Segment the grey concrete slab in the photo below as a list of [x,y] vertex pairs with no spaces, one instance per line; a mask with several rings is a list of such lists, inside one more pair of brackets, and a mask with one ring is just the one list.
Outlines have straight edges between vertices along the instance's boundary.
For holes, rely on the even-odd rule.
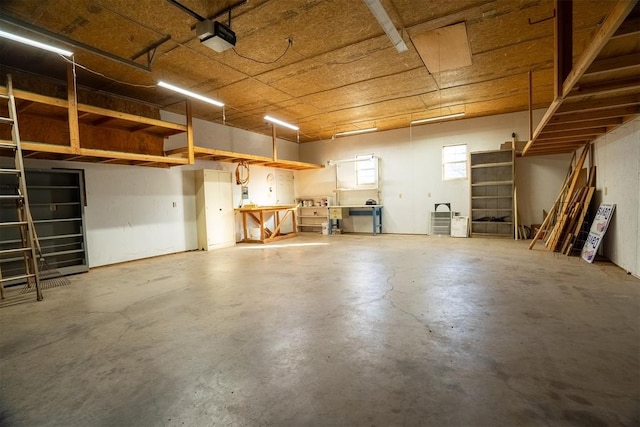
[[191,252],[93,269],[88,273],[71,277],[72,285],[45,291],[45,299],[0,308],[0,424],[12,426],[328,426],[333,425],[400,426],[617,426],[640,425],[640,281],[611,264],[593,265],[542,250],[527,251],[528,242],[387,235],[306,235],[269,245],[242,245],[213,252]]

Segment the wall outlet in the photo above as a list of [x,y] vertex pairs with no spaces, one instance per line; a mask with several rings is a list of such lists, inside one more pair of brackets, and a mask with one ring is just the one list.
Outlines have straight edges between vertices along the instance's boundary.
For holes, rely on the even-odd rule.
[[605,186],[604,189],[604,195],[607,195],[608,193],[608,187]]
[[428,199],[429,198],[431,198],[431,194],[429,191],[427,194]]
[[402,193],[400,193],[399,196],[400,200],[403,196]]
[[174,208],[177,207],[177,203],[175,202],[173,202],[172,205]]

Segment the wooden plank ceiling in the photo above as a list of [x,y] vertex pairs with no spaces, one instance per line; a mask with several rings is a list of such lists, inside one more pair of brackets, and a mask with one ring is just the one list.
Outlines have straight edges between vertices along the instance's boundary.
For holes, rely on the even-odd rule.
[[[163,109],[184,113],[184,98],[155,85],[160,79],[225,102],[225,124],[268,135],[272,130],[263,118],[266,113],[300,126],[299,142],[329,139],[337,132],[376,126],[379,130],[407,127],[412,120],[460,112],[468,118],[525,110],[529,107],[529,74],[531,70],[533,108],[546,108],[553,102],[554,4],[553,0],[381,0],[409,50],[398,54],[363,0],[251,0],[232,10],[231,25],[237,36],[237,46],[220,54],[201,44],[195,33],[196,18],[165,0],[3,0],[0,4],[0,26],[4,30],[59,45],[75,52],[78,86],[140,100]],[[472,65],[430,73],[412,43],[412,37],[456,23],[465,22]],[[0,39],[0,66],[3,72],[20,70],[65,81],[67,64],[58,56]],[[616,4],[614,1],[582,0],[574,2],[573,43],[574,57],[579,58]],[[609,53],[594,65],[574,102],[596,102],[599,94],[584,95],[584,87],[592,91],[610,78],[611,61],[625,69],[625,57],[638,51],[618,50],[615,39]],[[204,17],[214,18],[238,0],[181,0],[182,5]],[[222,109],[194,101],[193,116],[222,123]],[[34,33],[43,30],[91,47],[92,51],[68,45]],[[278,137],[297,140],[296,132],[278,128]],[[615,96],[638,98],[638,92],[630,89]],[[143,51],[158,43],[151,62]],[[620,71],[622,85],[636,75]],[[216,19],[227,23],[226,13]],[[106,56],[123,58],[127,64]],[[600,122],[598,128],[606,127],[608,122]],[[94,49],[108,53],[99,56]],[[562,138],[563,127],[556,128]]]

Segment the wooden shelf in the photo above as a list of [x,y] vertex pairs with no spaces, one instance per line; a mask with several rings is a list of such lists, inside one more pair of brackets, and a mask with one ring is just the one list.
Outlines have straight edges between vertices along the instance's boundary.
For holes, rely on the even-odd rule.
[[[243,161],[256,165],[293,170],[321,169],[323,165],[287,160],[280,160],[267,157],[193,146],[192,126],[112,110],[85,104],[76,104],[67,100],[15,89],[14,94],[19,112],[18,121],[21,125],[23,157],[28,158],[156,167],[168,167],[192,164],[195,158],[226,162],[238,162]],[[163,147],[165,137],[187,132],[188,146],[164,152]],[[0,136],[0,142],[9,142],[7,133]],[[7,88],[0,85],[0,95],[7,95]],[[190,123],[190,111],[187,111],[187,123]],[[0,154],[13,154],[0,150]],[[193,154],[190,160],[190,150]]]
[[481,186],[491,186],[508,185],[512,185],[514,181],[487,181],[485,182],[480,182],[474,183],[473,182],[472,187]]
[[25,141],[21,145],[23,153],[23,157],[40,159],[73,161],[112,164],[143,166],[160,167],[166,167],[184,165],[188,165],[188,159],[144,154],[140,154],[94,149],[88,149],[82,148],[75,150],[68,146],[63,146],[51,144]]
[[[27,158],[160,167],[167,167],[188,164],[188,159],[169,158],[162,153],[164,138],[181,133],[190,132],[188,126],[138,115],[130,114],[85,104],[76,104],[67,100],[38,94],[14,88],[14,95],[18,109],[18,119],[21,129],[23,157]],[[7,88],[0,85],[0,95],[7,95]],[[0,142],[8,142],[6,130]],[[0,155],[4,154],[0,149]]]
[[[324,165],[314,164],[288,160],[277,160],[264,156],[260,156],[227,151],[209,148],[195,146],[193,147],[195,159],[210,160],[222,162],[228,162],[235,163],[243,161],[253,165],[293,170],[307,170],[324,168]],[[185,158],[188,154],[188,147],[182,147],[180,148],[171,150],[164,152],[168,156],[174,156],[174,158]]]
[[472,169],[477,168],[487,168],[502,167],[500,166],[506,167],[510,167],[512,166],[512,162],[500,162],[498,163],[490,163],[474,165],[471,166]]

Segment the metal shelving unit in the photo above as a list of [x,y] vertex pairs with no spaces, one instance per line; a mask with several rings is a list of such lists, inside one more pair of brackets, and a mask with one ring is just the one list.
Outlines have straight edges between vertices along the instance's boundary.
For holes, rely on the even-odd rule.
[[471,237],[514,237],[514,207],[513,203],[514,183],[514,155],[512,150],[497,150],[493,151],[474,152],[470,153],[471,181]]
[[[84,204],[84,186],[83,171],[64,169],[52,170],[26,170],[25,175],[30,201],[31,214],[44,259],[48,268],[53,269],[63,275],[73,274],[88,271],[88,261],[85,231]],[[0,266],[3,276],[15,275],[25,269],[21,257],[10,257],[1,259]],[[20,236],[15,232],[7,232],[2,235],[0,247],[6,249],[14,247],[20,240]],[[3,202],[0,206],[2,217],[10,220],[16,217],[15,204]]]

